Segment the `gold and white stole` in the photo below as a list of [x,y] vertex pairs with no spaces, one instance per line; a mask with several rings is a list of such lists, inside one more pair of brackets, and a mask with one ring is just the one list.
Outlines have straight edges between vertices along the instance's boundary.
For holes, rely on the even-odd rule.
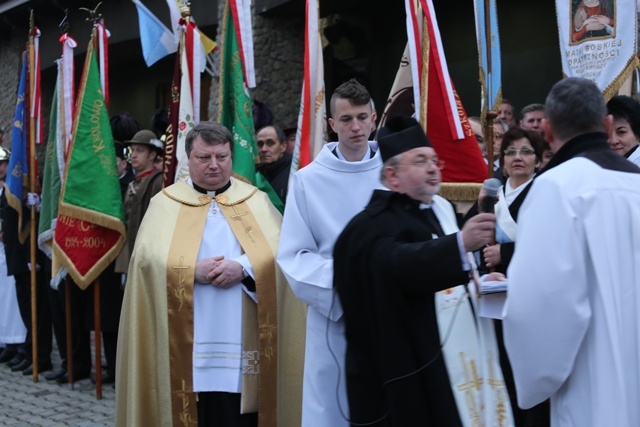
[[[440,338],[443,343],[442,351],[450,382],[463,426],[513,426],[513,418],[506,388],[499,363],[498,350],[492,320],[477,316],[475,285],[471,282],[468,289],[461,285],[435,293],[435,300]],[[450,203],[444,199],[435,196],[433,207],[445,234],[452,234],[459,231],[453,209]]]

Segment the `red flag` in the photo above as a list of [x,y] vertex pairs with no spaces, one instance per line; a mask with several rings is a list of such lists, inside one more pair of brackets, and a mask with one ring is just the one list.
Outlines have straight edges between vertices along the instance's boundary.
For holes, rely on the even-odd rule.
[[176,151],[178,138],[179,108],[180,102],[180,92],[181,70],[180,66],[181,54],[179,49],[176,55],[174,70],[174,75],[171,88],[171,101],[169,109],[168,120],[169,124],[165,133],[165,149],[163,175],[163,186],[167,187],[174,183],[175,179],[177,163],[177,155]]
[[420,0],[421,8],[416,8],[412,0],[406,0],[408,39],[411,65],[416,116],[425,129],[440,159],[445,161],[445,167],[442,172],[443,182],[483,182],[487,177],[487,167],[469,123],[466,112],[451,80],[448,69],[436,18],[431,0]]

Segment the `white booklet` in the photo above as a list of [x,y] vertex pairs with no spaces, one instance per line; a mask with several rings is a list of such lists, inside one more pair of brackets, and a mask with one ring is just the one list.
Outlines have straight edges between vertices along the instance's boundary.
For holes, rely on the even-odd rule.
[[478,293],[479,293],[479,299],[478,303],[479,309],[479,315],[482,317],[497,319],[502,319],[503,308],[506,300],[508,283],[507,281],[481,281]]

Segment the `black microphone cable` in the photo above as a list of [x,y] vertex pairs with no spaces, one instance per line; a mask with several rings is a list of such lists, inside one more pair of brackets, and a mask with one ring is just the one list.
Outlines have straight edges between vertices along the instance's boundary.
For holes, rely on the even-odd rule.
[[[334,306],[337,292],[333,290],[332,300],[327,317],[327,322],[325,332],[326,343],[330,353],[338,369],[338,379],[336,385],[336,398],[341,417],[353,426],[364,427],[376,424],[385,419],[390,413],[390,409],[381,417],[374,421],[363,423],[357,423],[350,420],[345,413],[340,400],[339,395],[341,376],[340,363],[335,353],[331,347],[329,336],[330,317]],[[435,355],[426,363],[417,369],[409,373],[389,379],[382,384],[382,387],[385,387],[393,382],[408,378],[421,372],[433,363],[440,357],[443,348],[446,344],[450,336],[458,314],[461,305],[464,300],[470,297],[468,290],[465,290],[465,292],[456,304],[453,314],[446,331],[444,339],[442,340],[439,348]]]

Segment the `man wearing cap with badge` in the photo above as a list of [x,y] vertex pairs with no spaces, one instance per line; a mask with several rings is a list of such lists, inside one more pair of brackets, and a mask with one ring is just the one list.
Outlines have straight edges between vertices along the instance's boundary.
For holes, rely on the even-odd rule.
[[453,205],[437,195],[440,187],[442,164],[420,124],[409,117],[391,117],[379,133],[379,149],[384,163],[380,180],[387,189],[375,190],[367,207],[350,221],[334,246],[334,284],[342,304],[347,344],[346,359],[346,379],[351,425],[399,426],[407,425],[461,426],[466,425],[497,425],[496,419],[502,420],[502,425],[510,425],[511,411],[497,360],[486,360],[496,343],[490,329],[476,319],[465,286],[458,286],[469,282],[470,265],[466,253],[487,245],[493,233],[495,218],[493,214],[480,214],[459,230]]
[[126,273],[138,230],[152,197],[162,190],[163,183],[162,172],[155,169],[154,164],[156,157],[163,155],[163,144],[151,130],[141,130],[134,135],[132,139],[124,142],[125,146],[129,146],[131,151],[131,165],[136,173],[135,179],[129,183],[124,199],[125,223],[127,230],[127,241],[116,262],[116,272]]

